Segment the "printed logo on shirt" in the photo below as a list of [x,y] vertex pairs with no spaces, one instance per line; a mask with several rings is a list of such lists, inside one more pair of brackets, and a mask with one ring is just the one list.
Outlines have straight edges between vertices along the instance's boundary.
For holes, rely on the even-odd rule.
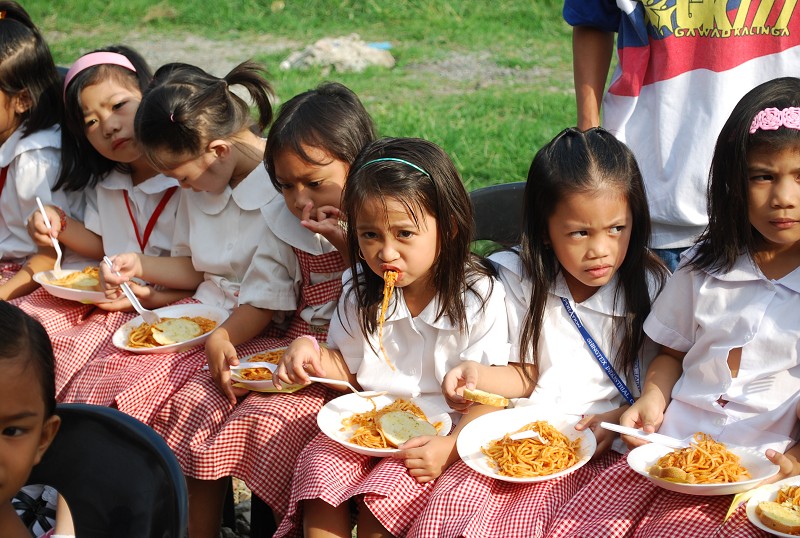
[[785,52],[800,45],[800,14],[795,15],[800,0],[786,0],[782,3],[771,0],[640,0],[618,0],[619,4],[628,6],[621,20],[617,42],[621,73],[608,90],[613,95],[638,97],[643,87],[693,71],[706,70],[718,73],[725,72],[745,63],[762,58],[770,66],[781,60],[767,57]]
[[656,34],[661,36],[690,37],[696,36],[721,38],[756,35],[790,36],[789,23],[796,8],[797,0],[789,0],[783,3],[777,3],[773,1],[760,2],[729,2],[725,0],[675,0],[674,3],[667,0],[646,0],[642,2],[649,25]]

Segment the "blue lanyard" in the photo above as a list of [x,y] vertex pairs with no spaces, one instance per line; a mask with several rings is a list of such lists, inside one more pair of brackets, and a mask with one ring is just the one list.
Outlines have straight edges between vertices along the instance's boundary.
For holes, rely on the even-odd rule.
[[[567,312],[600,365],[612,382],[629,404],[634,404],[634,399],[630,391],[624,382],[618,375],[613,366],[583,325],[567,299],[561,296],[560,298]],[[634,366],[634,378],[638,388],[640,386],[640,375],[638,362],[638,358]]]

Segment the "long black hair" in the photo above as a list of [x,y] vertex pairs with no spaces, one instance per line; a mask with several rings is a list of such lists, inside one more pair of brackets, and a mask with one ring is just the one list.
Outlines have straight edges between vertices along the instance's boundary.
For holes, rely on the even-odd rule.
[[[152,84],[145,93],[136,114],[135,123],[136,138],[146,157],[156,169],[168,168],[162,158],[163,154],[199,156],[211,140],[228,139],[245,129],[250,129],[261,134],[272,121],[272,107],[273,89],[265,77],[266,72],[262,66],[252,61],[246,61],[235,67],[223,78],[215,77],[197,66],[181,63],[166,64],[156,71]],[[254,123],[248,104],[229,88],[235,85],[241,85],[247,90],[258,111],[257,118]],[[263,155],[258,155],[258,161],[263,160]]]
[[351,165],[362,149],[376,138],[375,126],[372,119],[355,93],[343,85],[335,82],[328,82],[293,97],[281,106],[279,112],[268,133],[264,162],[274,187],[280,191],[280,185],[276,178],[274,159],[282,150],[287,149],[309,163],[317,165],[321,164],[312,160],[304,150],[304,146],[323,150],[327,155]]
[[[622,323],[622,340],[617,347],[613,341],[610,348],[618,350],[611,359],[617,368],[626,373],[631,373],[644,339],[642,326],[651,308],[648,279],[655,276],[660,290],[668,273],[663,264],[648,248],[650,237],[650,217],[641,173],[633,154],[628,147],[603,128],[595,128],[582,132],[574,127],[563,131],[536,153],[529,170],[525,192],[521,257],[526,277],[531,281],[533,291],[520,338],[521,360],[536,365],[536,344],[539,340],[548,293],[553,287],[562,268],[553,250],[548,245],[548,222],[558,203],[567,195],[612,190],[625,198],[632,215],[630,240],[624,260],[619,269],[614,301],[623,300],[626,316],[614,323]],[[526,356],[530,350],[534,356]]]
[[65,114],[62,136],[62,154],[60,174],[54,190],[75,191],[94,186],[114,170],[130,172],[129,164],[116,162],[101,155],[91,144],[86,136],[81,93],[84,88],[110,79],[138,93],[143,93],[151,80],[152,72],[146,61],[138,52],[124,45],[113,45],[91,51],[117,53],[128,59],[135,68],[135,72],[116,64],[100,64],[89,67],[74,76],[64,90]]
[[21,114],[20,120],[25,123],[23,136],[48,128],[61,122],[63,111],[60,93],[61,81],[49,48],[45,40],[27,12],[18,3],[11,1],[1,1],[0,9],[4,16],[0,20],[0,90],[10,98],[25,94],[30,103],[28,110]]
[[748,217],[748,152],[757,147],[765,147],[777,151],[790,147],[800,149],[800,129],[782,127],[772,130],[759,129],[750,134],[750,128],[756,115],[768,108],[782,109],[800,106],[800,79],[792,77],[783,77],[760,84],[744,95],[735,107],[723,127],[717,140],[711,165],[708,189],[708,206],[709,224],[698,241],[698,247],[690,262],[694,268],[730,270],[739,256],[745,254],[754,255],[761,235],[750,223]]
[[[491,273],[469,249],[474,227],[471,202],[457,171],[448,155],[435,143],[415,138],[384,138],[371,143],[359,155],[352,166],[343,191],[342,210],[348,218],[346,235],[351,272],[359,283],[352,287],[360,312],[360,325],[365,338],[377,330],[378,310],[382,301],[384,284],[382,276],[374,273],[359,257],[359,247],[357,231],[358,215],[366,204],[386,204],[388,199],[394,199],[402,203],[416,223],[422,218],[425,211],[436,219],[436,231],[440,250],[431,269],[431,281],[439,301],[438,319],[445,316],[463,331],[467,326],[465,299],[467,292],[481,297],[474,287],[480,277]],[[375,160],[387,158],[400,160]]]

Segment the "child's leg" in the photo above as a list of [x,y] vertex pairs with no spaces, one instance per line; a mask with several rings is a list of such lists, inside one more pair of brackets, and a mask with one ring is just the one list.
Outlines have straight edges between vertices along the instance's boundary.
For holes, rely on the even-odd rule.
[[357,522],[357,534],[358,538],[385,538],[393,536],[388,531],[377,519],[367,507],[363,503],[359,502],[359,508]]
[[225,477],[215,480],[199,480],[186,476],[189,499],[189,535],[193,538],[218,538],[220,530],[223,506],[229,478]]
[[335,507],[320,499],[303,500],[303,529],[305,538],[330,538],[334,537],[351,538],[351,526],[349,506],[347,502]]

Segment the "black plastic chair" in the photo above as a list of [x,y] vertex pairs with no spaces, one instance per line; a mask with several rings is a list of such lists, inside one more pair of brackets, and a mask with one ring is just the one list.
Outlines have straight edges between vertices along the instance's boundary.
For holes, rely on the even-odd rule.
[[470,192],[470,196],[473,206],[476,234],[473,240],[489,240],[504,246],[512,246],[518,244],[522,229],[522,217],[525,182],[513,182],[486,187]]
[[187,535],[188,513],[188,498],[185,480],[176,458],[162,438],[143,423],[115,409],[83,404],[59,404],[56,409],[63,422],[52,444],[28,479],[28,484],[47,484],[58,490],[69,505],[77,538],[137,537],[183,538]]

